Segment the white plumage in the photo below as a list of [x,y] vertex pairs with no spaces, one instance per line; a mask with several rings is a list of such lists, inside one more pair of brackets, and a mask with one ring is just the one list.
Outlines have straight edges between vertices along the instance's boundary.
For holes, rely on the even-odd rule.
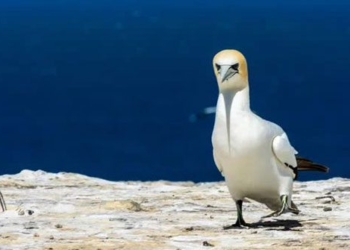
[[233,50],[225,50],[220,52],[214,57],[213,65],[219,88],[219,95],[217,103],[215,123],[212,136],[213,152],[215,164],[224,177],[232,198],[236,202],[238,215],[237,222],[233,226],[246,226],[242,214],[242,204],[244,198],[249,198],[264,204],[275,212],[268,216],[276,216],[289,211],[295,213],[300,212],[291,201],[292,197],[293,181],[297,164],[295,155],[296,151],[291,145],[285,132],[277,125],[261,118],[250,110],[247,64],[244,57],[240,52]]

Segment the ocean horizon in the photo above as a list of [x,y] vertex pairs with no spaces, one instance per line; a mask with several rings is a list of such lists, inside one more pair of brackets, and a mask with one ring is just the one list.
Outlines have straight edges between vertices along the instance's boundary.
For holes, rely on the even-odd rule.
[[130,0],[114,1],[109,0],[93,1],[36,0],[28,1],[7,0],[0,3],[0,174],[12,174],[27,169],[54,172],[74,172],[111,180],[131,180],[218,181],[223,179],[215,166],[212,156],[211,136],[214,120],[214,115],[191,124],[190,115],[216,103],[218,91],[212,68],[212,58],[220,50],[230,48],[240,50],[248,59],[251,105],[252,110],[264,118],[279,124],[287,133],[292,144],[301,155],[330,167],[330,173],[300,173],[300,180],[326,179],[337,176],[350,178],[348,167],[350,148],[349,82],[350,76],[350,3],[344,0],[307,3],[300,1],[248,1],[244,2],[226,1],[179,1],[175,2]]

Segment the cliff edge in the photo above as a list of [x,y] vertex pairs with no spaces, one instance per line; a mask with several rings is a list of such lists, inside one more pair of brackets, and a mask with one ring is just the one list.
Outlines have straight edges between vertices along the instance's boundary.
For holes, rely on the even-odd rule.
[[223,226],[234,223],[236,218],[235,206],[229,194],[224,182],[200,183],[159,181],[155,182],[113,182],[71,173],[60,173],[56,174],[39,171],[24,170],[17,175],[4,175],[0,177],[0,189],[5,198],[8,210],[0,214],[0,250],[21,249],[73,250],[146,249],[266,249],[350,249],[350,179],[336,178],[321,181],[295,182],[293,199],[301,211],[299,215],[287,214],[258,223],[260,217],[271,212],[265,206],[252,201],[244,204],[244,218],[249,223],[254,223],[254,228],[223,230]]

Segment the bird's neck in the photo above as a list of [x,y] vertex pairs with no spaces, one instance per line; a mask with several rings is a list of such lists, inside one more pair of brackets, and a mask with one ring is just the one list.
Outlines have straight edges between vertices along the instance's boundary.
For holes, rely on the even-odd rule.
[[219,127],[220,130],[225,128],[227,140],[228,152],[231,152],[231,127],[236,120],[237,123],[237,119],[242,112],[250,112],[249,92],[249,88],[247,85],[244,89],[237,91],[225,91],[221,92],[218,99],[216,115],[215,127]]
[[249,90],[249,86],[248,86],[243,89],[239,91],[227,91],[220,93],[224,102],[226,107],[224,108],[228,108],[232,111],[230,112],[241,111],[250,111],[250,105]]

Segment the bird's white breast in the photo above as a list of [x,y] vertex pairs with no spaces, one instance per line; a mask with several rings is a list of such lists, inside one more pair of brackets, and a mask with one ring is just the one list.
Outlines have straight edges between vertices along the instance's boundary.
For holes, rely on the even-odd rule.
[[273,139],[279,132],[272,126],[268,126],[267,122],[254,114],[249,110],[238,110],[232,109],[230,116],[230,137],[228,141],[228,135],[226,121],[225,105],[219,96],[216,118],[212,138],[213,147],[216,160],[223,170],[226,182],[232,197],[236,200],[245,198],[245,197],[253,199],[263,203],[271,203],[271,200],[279,199],[279,187],[282,180],[278,170],[276,161],[272,152],[272,143]]

